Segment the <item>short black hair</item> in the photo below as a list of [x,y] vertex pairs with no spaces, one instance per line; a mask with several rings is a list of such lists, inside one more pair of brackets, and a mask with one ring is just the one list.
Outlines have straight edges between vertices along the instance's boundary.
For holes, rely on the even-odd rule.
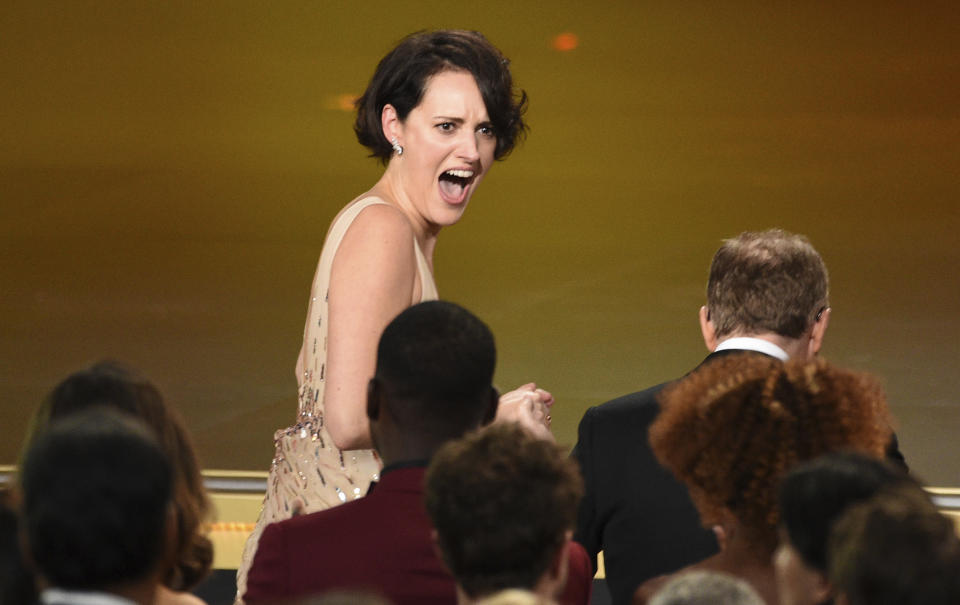
[[834,522],[849,506],[872,497],[884,486],[913,481],[904,471],[884,461],[854,452],[839,452],[825,455],[799,465],[787,474],[779,488],[780,521],[790,543],[808,565],[826,574],[828,569],[827,551],[829,532]]
[[26,454],[21,476],[23,521],[31,556],[40,575],[53,587],[78,590],[105,590],[118,585],[142,580],[157,569],[165,550],[165,531],[172,490],[172,471],[169,463],[153,434],[137,419],[104,409],[78,413],[57,423],[38,437]]
[[446,70],[461,70],[471,73],[476,81],[496,136],[495,160],[504,158],[524,135],[526,128],[523,118],[528,98],[523,90],[515,93],[508,61],[480,32],[464,30],[417,31],[407,36],[381,60],[363,95],[356,101],[357,115],[354,128],[359,142],[371,150],[371,155],[386,163],[392,155],[392,146],[383,133],[381,119],[382,110],[388,103],[394,107],[401,122],[421,101],[430,77]]
[[454,303],[445,301],[430,301],[411,306],[398,315],[385,329],[378,344],[375,378],[387,394],[391,413],[405,427],[417,426],[418,433],[445,436],[458,436],[480,424],[489,410],[494,388],[492,383],[496,360],[496,349],[493,335],[488,326],[468,310]]

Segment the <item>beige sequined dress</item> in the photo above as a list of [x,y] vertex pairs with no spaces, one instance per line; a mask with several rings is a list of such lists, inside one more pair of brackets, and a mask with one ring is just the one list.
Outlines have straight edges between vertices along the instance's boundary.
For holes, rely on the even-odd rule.
[[[325,377],[329,279],[334,256],[348,228],[363,209],[373,204],[387,204],[378,197],[365,197],[354,201],[339,213],[327,234],[313,282],[301,350],[297,361],[296,372],[299,388],[298,420],[294,425],[277,431],[274,436],[276,449],[269,473],[267,488],[260,516],[253,532],[246,543],[238,576],[238,598],[245,590],[247,572],[253,560],[260,535],[267,524],[291,517],[295,513],[308,513],[328,508],[365,495],[371,481],[377,479],[381,464],[374,450],[356,450],[342,451],[336,448],[324,425],[323,405]],[[421,301],[438,299],[437,290],[427,261],[414,238],[411,244],[414,248],[421,287]]]

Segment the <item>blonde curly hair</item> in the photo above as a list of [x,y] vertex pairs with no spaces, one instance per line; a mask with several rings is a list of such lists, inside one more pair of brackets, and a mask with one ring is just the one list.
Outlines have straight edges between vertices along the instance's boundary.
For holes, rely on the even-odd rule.
[[719,525],[725,514],[732,514],[754,542],[773,551],[777,537],[777,487],[784,474],[797,463],[832,451],[853,450],[880,458],[891,437],[891,420],[884,392],[875,377],[835,367],[822,360],[807,362],[785,362],[756,354],[734,354],[716,359],[665,389],[660,396],[662,411],[650,429],[650,443],[660,462],[686,484],[705,526]]

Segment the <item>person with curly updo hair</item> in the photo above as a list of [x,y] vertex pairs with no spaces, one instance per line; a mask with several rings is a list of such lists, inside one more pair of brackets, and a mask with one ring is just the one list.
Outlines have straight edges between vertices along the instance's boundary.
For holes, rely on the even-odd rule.
[[[884,393],[875,377],[838,368],[822,360],[786,362],[766,356],[735,354],[713,361],[661,392],[661,413],[650,429],[650,443],[658,460],[686,485],[704,527],[716,528],[721,552],[685,568],[724,572],[748,581],[770,605],[779,603],[771,558],[778,543],[778,485],[794,465],[832,451],[852,450],[877,458],[882,457],[891,435],[891,420]],[[663,576],[646,581],[634,594],[634,604],[642,604],[668,577]]]

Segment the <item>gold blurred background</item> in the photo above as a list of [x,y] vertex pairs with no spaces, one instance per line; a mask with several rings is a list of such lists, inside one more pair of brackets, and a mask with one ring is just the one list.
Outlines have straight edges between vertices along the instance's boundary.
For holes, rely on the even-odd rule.
[[[481,30],[511,58],[516,81],[531,95],[529,140],[489,174],[462,223],[441,234],[435,265],[441,296],[465,304],[490,323],[499,339],[501,388],[534,379],[557,396],[554,425],[559,441],[572,446],[585,407],[683,374],[705,355],[696,322],[709,260],[723,237],[775,225],[809,235],[831,269],[833,314],[824,354],[837,363],[879,373],[886,381],[907,460],[929,483],[960,486],[960,237],[960,9],[956,3],[568,2],[254,2],[6,1],[0,17],[0,463],[14,462],[31,409],[67,373],[105,356],[129,362],[154,379],[186,416],[207,467],[266,470],[272,455],[272,432],[294,419],[295,366],[311,277],[328,222],[340,207],[374,182],[380,170],[355,141],[343,100],[362,91],[378,60],[404,34],[423,28],[462,27]],[[574,33],[575,49],[556,50],[556,36]]]

